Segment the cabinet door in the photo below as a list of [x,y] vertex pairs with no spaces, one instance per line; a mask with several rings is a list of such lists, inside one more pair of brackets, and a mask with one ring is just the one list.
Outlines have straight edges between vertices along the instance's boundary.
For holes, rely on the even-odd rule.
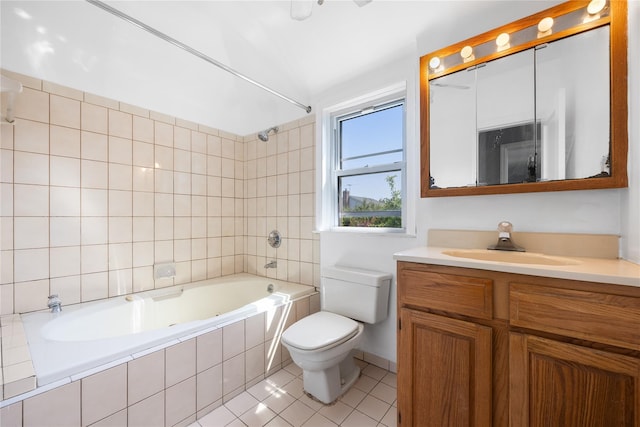
[[398,396],[399,426],[439,427],[454,426],[473,426],[484,427],[491,426],[492,328],[472,323],[404,308],[400,312],[400,328],[398,336]]
[[510,426],[517,427],[559,426],[566,427],[640,427],[640,359],[524,334],[510,333]]

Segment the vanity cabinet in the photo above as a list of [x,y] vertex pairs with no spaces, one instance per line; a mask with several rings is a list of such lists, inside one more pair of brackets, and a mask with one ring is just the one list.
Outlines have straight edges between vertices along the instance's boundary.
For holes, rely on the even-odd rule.
[[398,267],[398,426],[564,426],[640,426],[640,288],[426,264],[400,261]]

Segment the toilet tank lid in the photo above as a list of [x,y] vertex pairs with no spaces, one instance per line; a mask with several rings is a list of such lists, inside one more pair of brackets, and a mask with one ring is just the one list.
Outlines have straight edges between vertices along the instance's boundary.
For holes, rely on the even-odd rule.
[[385,282],[391,280],[392,275],[388,273],[379,271],[371,270],[348,266],[335,265],[322,268],[322,277],[336,279],[371,286],[380,287]]

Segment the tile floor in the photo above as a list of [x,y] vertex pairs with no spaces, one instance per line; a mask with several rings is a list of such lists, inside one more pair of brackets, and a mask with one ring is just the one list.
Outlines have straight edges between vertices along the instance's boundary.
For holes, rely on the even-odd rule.
[[328,406],[311,399],[303,393],[302,382],[302,371],[293,363],[239,395],[191,425],[190,427],[219,427],[223,426],[234,427],[331,427],[335,426],[350,427],[396,427],[397,414],[396,399],[396,374],[373,365],[360,362],[362,374],[354,386],[333,405]]

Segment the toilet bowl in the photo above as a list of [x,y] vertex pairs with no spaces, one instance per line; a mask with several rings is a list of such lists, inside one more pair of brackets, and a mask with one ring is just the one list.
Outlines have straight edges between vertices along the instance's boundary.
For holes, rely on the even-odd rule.
[[347,391],[359,378],[360,370],[354,361],[352,353],[360,344],[364,328],[363,322],[375,323],[387,317],[388,294],[391,275],[372,271],[337,266],[323,269],[323,276],[321,280],[321,299],[322,311],[309,315],[290,326],[282,335],[281,342],[288,350],[294,363],[303,370],[303,385],[305,392],[324,403],[330,404]]

